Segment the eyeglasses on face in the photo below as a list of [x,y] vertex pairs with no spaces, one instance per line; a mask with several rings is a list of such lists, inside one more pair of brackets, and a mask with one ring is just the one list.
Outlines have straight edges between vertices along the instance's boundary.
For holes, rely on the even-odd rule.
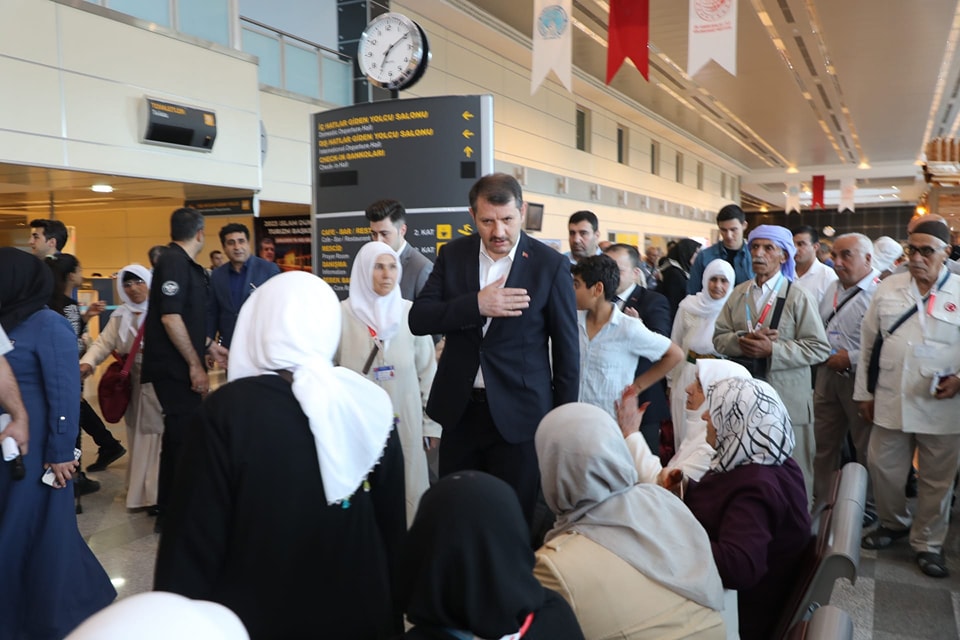
[[131,287],[135,285],[141,285],[146,283],[143,279],[132,279],[124,281],[122,286],[125,288]]
[[925,258],[931,257],[935,253],[942,251],[943,247],[917,246],[911,245],[907,245],[905,253],[911,257],[918,253]]

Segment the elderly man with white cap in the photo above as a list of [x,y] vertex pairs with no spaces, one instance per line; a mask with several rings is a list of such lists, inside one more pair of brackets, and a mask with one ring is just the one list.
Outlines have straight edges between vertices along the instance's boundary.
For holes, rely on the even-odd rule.
[[787,228],[771,225],[759,225],[748,236],[754,279],[736,286],[717,318],[713,342],[718,352],[746,366],[756,378],[765,379],[778,393],[786,406],[794,429],[796,443],[793,456],[803,472],[808,500],[812,497],[813,463],[816,448],[813,431],[813,403],[810,367],[827,359],[830,349],[817,304],[807,291],[792,284],[796,276],[794,259],[796,252],[792,234]]
[[[943,221],[931,218],[912,225],[907,247],[909,273],[895,273],[880,283],[862,322],[859,362],[856,373],[854,399],[859,402],[864,418],[873,422],[867,458],[881,526],[862,537],[862,548],[882,549],[907,535],[921,572],[938,579],[949,575],[942,548],[948,531],[951,495],[960,454],[960,376],[960,276],[950,272],[946,264],[950,250],[950,230]],[[917,502],[911,514],[904,495],[903,482],[917,451],[919,474]]]

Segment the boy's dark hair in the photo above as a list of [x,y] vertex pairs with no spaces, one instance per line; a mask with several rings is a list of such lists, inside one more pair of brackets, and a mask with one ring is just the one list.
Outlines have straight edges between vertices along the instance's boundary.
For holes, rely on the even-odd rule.
[[817,244],[819,241],[819,236],[817,230],[813,227],[809,225],[802,225],[791,230],[792,235],[804,234],[808,234],[810,239],[810,244]]
[[593,212],[586,210],[582,210],[574,213],[569,217],[568,224],[578,224],[585,221],[590,223],[594,232],[597,232],[599,227],[599,222],[597,217]]
[[156,245],[151,247],[148,251],[148,257],[151,267],[155,267],[157,262],[159,259],[161,254],[168,248],[164,245]]
[[249,243],[250,235],[249,229],[246,225],[239,223],[230,223],[220,228],[219,235],[221,246],[225,243],[226,236],[233,233],[243,233]]
[[366,218],[371,222],[378,222],[388,218],[392,223],[398,227],[405,223],[406,215],[404,206],[400,201],[389,199],[383,199],[370,204],[365,211]]
[[202,214],[194,209],[187,207],[182,207],[174,211],[171,215],[170,225],[171,227],[171,239],[176,242],[188,241],[194,238],[198,232],[204,228],[204,218]]
[[716,219],[717,223],[724,221],[735,219],[741,222],[741,223],[746,221],[745,214],[739,206],[735,204],[730,204],[721,208],[717,215]]
[[53,310],[62,315],[64,314],[65,306],[73,301],[64,293],[69,275],[76,271],[80,264],[78,259],[73,254],[61,253],[62,254],[48,256],[44,261],[49,267],[53,275],[54,283],[54,288],[48,306]]
[[264,237],[260,239],[259,244],[261,247],[266,244],[272,245],[276,245],[274,238],[270,236],[264,236]]
[[586,257],[571,267],[571,273],[575,276],[579,276],[587,287],[592,287],[598,282],[603,282],[604,296],[607,301],[611,301],[616,297],[616,293],[620,283],[620,275],[618,265],[612,258],[605,254]]
[[627,253],[633,268],[639,268],[641,259],[638,249],[635,246],[624,243],[616,243],[609,246],[603,253],[608,254],[620,251]]
[[482,198],[494,205],[507,205],[512,199],[518,208],[522,207],[523,199],[521,186],[516,179],[506,173],[493,173],[479,179],[472,187],[469,193],[469,201],[471,209],[476,213],[478,200]]
[[61,252],[67,241],[68,237],[67,229],[62,221],[51,219],[35,219],[30,222],[30,228],[42,228],[45,239],[55,239],[55,245],[57,250]]

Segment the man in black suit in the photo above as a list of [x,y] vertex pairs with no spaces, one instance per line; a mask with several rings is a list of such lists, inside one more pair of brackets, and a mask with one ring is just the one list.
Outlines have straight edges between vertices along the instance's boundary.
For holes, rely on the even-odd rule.
[[[661,294],[637,285],[638,279],[642,277],[639,251],[629,244],[617,243],[607,248],[605,254],[615,260],[620,270],[620,283],[615,302],[621,310],[642,320],[647,328],[670,339],[671,329],[670,310],[667,298]],[[664,390],[664,383],[661,381],[642,392],[638,398],[638,403],[651,402],[643,416],[641,431],[651,450],[656,455],[659,451],[661,422],[670,418],[670,409]],[[639,358],[636,376],[640,376],[652,366],[651,361],[645,358]]]
[[516,489],[529,524],[533,515],[540,478],[533,438],[541,418],[554,407],[577,400],[579,384],[579,345],[575,302],[568,260],[546,245],[531,238],[521,231],[526,209],[519,183],[507,174],[497,173],[482,178],[470,189],[470,210],[478,233],[449,242],[441,249],[432,273],[409,313],[409,324],[414,335],[446,334],[446,341],[426,409],[428,414],[444,427],[440,448],[440,476],[467,469],[481,470],[501,478]]

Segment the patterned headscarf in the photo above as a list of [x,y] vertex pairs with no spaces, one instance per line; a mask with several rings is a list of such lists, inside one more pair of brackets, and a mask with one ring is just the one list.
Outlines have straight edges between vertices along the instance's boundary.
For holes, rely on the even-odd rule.
[[758,464],[772,466],[783,464],[792,453],[795,443],[793,428],[787,411],[776,391],[766,382],[752,379],[728,378],[715,383],[707,392],[707,403],[709,415],[717,435],[716,453],[711,463],[711,470],[725,472],[744,464]]

